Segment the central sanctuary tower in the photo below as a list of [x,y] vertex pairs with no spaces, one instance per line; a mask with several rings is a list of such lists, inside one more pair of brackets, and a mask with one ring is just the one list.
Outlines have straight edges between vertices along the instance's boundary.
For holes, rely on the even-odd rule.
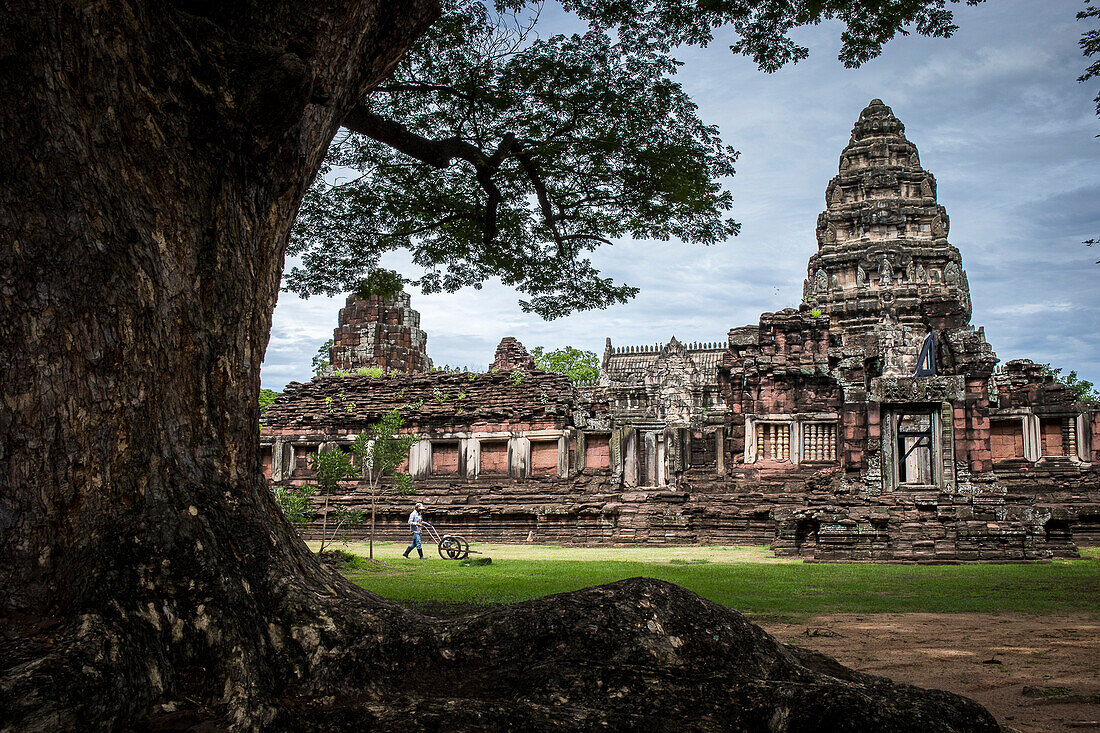
[[904,126],[881,100],[875,99],[863,110],[853,129],[850,141],[840,156],[839,174],[826,187],[827,209],[819,215],[817,226],[818,251],[810,258],[803,296],[808,303],[820,307],[844,333],[853,334],[873,328],[885,314],[902,324],[914,326],[921,324],[921,299],[930,294],[944,293],[958,300],[968,321],[970,316],[969,290],[959,251],[948,243],[949,220],[945,209],[937,202],[935,177],[921,167],[917,147],[904,136]]

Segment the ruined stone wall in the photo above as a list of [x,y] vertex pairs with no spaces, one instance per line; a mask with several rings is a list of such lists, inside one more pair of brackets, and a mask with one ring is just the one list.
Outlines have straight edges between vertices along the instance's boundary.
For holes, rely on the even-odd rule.
[[528,353],[523,344],[513,337],[505,337],[498,345],[495,353],[493,362],[490,366],[490,371],[514,372],[512,371],[530,372],[535,370],[535,362],[533,357]]
[[[810,424],[827,426],[832,447],[819,459],[838,466],[844,465],[844,453],[837,446],[843,398],[839,382],[828,372],[829,318],[789,309],[780,312],[763,314],[758,326],[730,330],[728,350],[719,364],[718,379],[727,407],[724,463],[732,469],[757,461],[758,447],[764,447],[761,463],[802,463],[801,449],[808,441]],[[776,435],[785,441],[785,455],[772,456],[771,440]]]

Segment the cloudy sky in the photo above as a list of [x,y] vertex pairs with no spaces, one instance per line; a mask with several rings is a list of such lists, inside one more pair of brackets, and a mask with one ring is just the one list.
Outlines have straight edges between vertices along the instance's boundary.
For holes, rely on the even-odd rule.
[[[991,0],[982,7],[956,9],[957,33],[952,39],[900,38],[888,44],[882,57],[857,70],[845,70],[837,60],[839,28],[829,24],[801,31],[796,38],[811,49],[810,59],[772,75],[759,73],[750,61],[730,54],[728,33],[704,50],[686,49],[679,79],[699,105],[702,119],[719,126],[726,142],[741,152],[735,177],[726,182],[735,197],[734,217],[743,225],[739,236],[717,247],[625,240],[597,251],[592,260],[607,275],[641,288],[640,296],[628,304],[548,322],[520,311],[515,291],[496,284],[451,295],[413,295],[433,362],[485,370],[501,337],[513,334],[529,347],[571,345],[601,353],[607,336],[617,345],[666,342],[673,334],[682,341],[723,341],[728,328],[757,322],[760,313],[799,304],[807,259],[815,250],[814,225],[824,206],[824,192],[860,111],[873,98],[881,98],[905,124],[907,137],[919,147],[922,165],[938,178],[938,197],[951,218],[950,242],[960,249],[971,286],[975,326],[981,326],[1001,360],[1025,357],[1075,370],[1091,381],[1100,382],[1100,251],[1080,243],[1100,234],[1100,125],[1094,111],[1095,85],[1075,82],[1087,64],[1076,45],[1085,25],[1074,20],[1083,0]],[[262,376],[263,386],[280,391],[287,382],[309,380],[311,356],[332,333],[343,298],[301,300],[286,291],[280,295]],[[399,255],[383,264],[415,275]]]

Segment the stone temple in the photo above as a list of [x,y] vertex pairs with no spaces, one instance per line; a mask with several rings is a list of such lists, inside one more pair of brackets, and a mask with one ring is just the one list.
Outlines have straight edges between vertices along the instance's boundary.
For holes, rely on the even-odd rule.
[[[826,192],[800,305],[730,330],[723,341],[628,347],[606,342],[598,384],[574,385],[561,375],[538,371],[520,342],[505,337],[487,374],[427,372],[426,339],[407,295],[347,303],[335,335],[332,364],[353,376],[323,376],[307,384],[291,384],[265,415],[261,438],[267,475],[279,485],[310,482],[309,454],[349,442],[386,411],[399,406],[419,440],[410,451],[408,468],[434,522],[478,540],[595,544],[767,543],[778,554],[821,560],[939,562],[1029,560],[1077,554],[1077,545],[1100,542],[1100,437],[1100,411],[1025,359],[1000,365],[981,328],[972,327],[968,286],[960,252],[948,242],[949,218],[936,197],[936,183],[889,107],[875,99],[860,115]],[[382,536],[405,539],[406,505],[386,504],[380,524]],[[361,508],[368,500],[350,484],[338,504]],[[364,366],[384,366],[400,373],[386,377],[354,376]]]

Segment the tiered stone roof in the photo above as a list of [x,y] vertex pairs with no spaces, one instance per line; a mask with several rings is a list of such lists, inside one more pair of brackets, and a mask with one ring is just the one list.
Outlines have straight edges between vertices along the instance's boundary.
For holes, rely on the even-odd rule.
[[481,374],[437,372],[386,377],[318,377],[308,383],[290,383],[263,415],[264,430],[268,433],[322,429],[329,432],[359,432],[378,421],[382,415],[395,408],[400,409],[407,425],[419,429],[441,429],[487,422],[500,423],[517,420],[549,419],[564,422],[570,415],[575,399],[569,379],[561,374],[536,371],[518,378],[507,372]]
[[[679,342],[674,338],[666,345],[659,344],[617,347],[608,346],[609,350],[605,355],[604,371],[612,382],[643,383],[646,375],[654,370],[661,355],[666,352],[670,344]],[[706,384],[716,384],[717,376],[717,365],[725,351],[725,344],[721,342],[691,342],[681,345],[684,351],[693,363]]]
[[968,285],[958,250],[948,243],[949,220],[945,209],[937,202],[935,178],[921,166],[916,146],[905,137],[904,126],[881,100],[875,99],[863,110],[852,131],[851,140],[840,156],[839,174],[831,180],[826,189],[827,209],[819,216],[817,228],[818,251],[810,258],[804,290],[805,301],[831,316],[835,328],[852,335],[870,330],[885,317],[910,326],[921,323],[920,297],[934,293],[946,293],[959,300],[968,322],[971,310]]

